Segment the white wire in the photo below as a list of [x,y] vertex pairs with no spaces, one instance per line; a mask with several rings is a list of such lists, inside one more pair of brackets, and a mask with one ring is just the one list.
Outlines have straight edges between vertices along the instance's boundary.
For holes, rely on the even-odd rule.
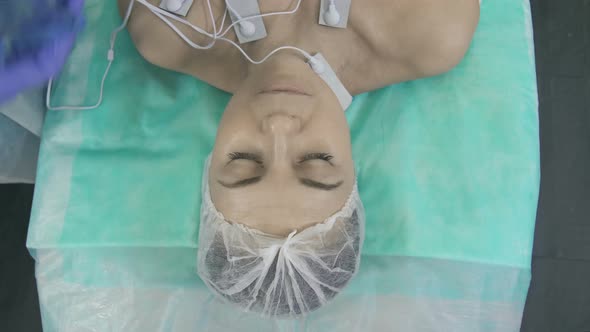
[[47,89],[46,100],[46,106],[48,110],[52,110],[56,111],[63,110],[89,110],[94,109],[100,106],[103,100],[103,96],[104,84],[113,61],[109,61],[102,78],[100,86],[100,92],[98,100],[94,105],[88,106],[59,106],[53,107],[50,105],[51,93],[53,78],[49,81]]
[[209,0],[207,0],[207,3],[209,11],[210,17],[214,31],[214,35],[217,36],[217,33],[216,24],[213,12],[211,5],[211,1]]
[[204,50],[212,48],[214,46],[216,39],[212,39],[210,43],[208,45],[204,46],[199,45],[195,43],[191,40],[183,33],[174,24],[163,17],[160,13],[154,12],[152,13],[157,16],[159,18],[167,25],[192,48]]
[[220,25],[219,30],[222,30],[225,23],[225,22],[227,15],[227,11],[228,10],[224,11],[224,14]]
[[[297,4],[294,9],[288,11],[276,12],[262,14],[252,15],[254,16],[244,17],[240,18],[239,15],[235,15],[238,19],[229,26],[228,26],[224,32],[217,36],[220,37],[225,36],[235,25],[240,23],[245,20],[250,20],[252,19],[266,17],[278,15],[292,14],[298,11],[299,8],[302,1],[303,0],[298,0]],[[227,8],[231,8],[233,10],[229,4],[226,0],[226,4]]]
[[[173,30],[182,39],[190,46],[197,49],[207,49],[212,47],[216,40],[221,40],[229,43],[238,49],[243,56],[249,61],[254,64],[260,64],[267,60],[271,56],[280,51],[288,49],[298,51],[309,60],[313,62],[313,57],[307,52],[299,48],[292,46],[283,46],[273,50],[260,60],[254,60],[236,43],[229,39],[222,37],[233,25],[237,24],[242,20],[265,16],[289,14],[296,12],[298,9],[302,0],[298,0],[296,7],[292,10],[283,12],[278,12],[256,15],[238,20],[228,27],[225,32],[215,37],[212,43],[211,43],[205,47],[198,45],[193,42],[181,31],[173,24],[161,15],[163,15],[171,18],[194,29],[193,30],[200,32],[198,27],[194,26],[192,23],[167,12],[143,0],[135,0],[149,8],[151,12],[159,18]],[[226,3],[230,11],[236,11]],[[208,2],[210,10],[210,0]],[[213,25],[215,26],[215,21]]]
[[133,7],[134,0],[131,0],[126,12],[123,22],[112,32],[109,45],[110,45],[107,55],[108,64],[104,71],[100,85],[100,91],[98,101],[94,105],[86,106],[54,106],[56,107],[51,106],[51,96],[54,77],[52,76],[49,81],[48,84],[45,103],[48,110],[89,110],[94,109],[101,105],[103,98],[104,88],[105,82],[111,67],[112,63],[114,60],[114,47],[118,33],[124,29],[128,23]]
[[111,49],[114,49],[114,44],[116,40],[118,33],[122,31],[127,25],[131,15],[132,10],[134,5],[134,1],[132,0],[131,0],[126,12],[126,14],[122,23],[115,29],[111,35],[110,46]]
[[241,19],[242,19],[241,15],[230,5],[229,0],[224,0],[225,4],[227,9],[233,13],[236,18]]
[[[284,50],[294,50],[299,52],[312,63],[316,60],[309,53],[295,46],[285,46],[279,47],[273,50],[260,60],[254,60],[234,41],[224,37],[235,25],[241,23],[242,21],[271,16],[291,14],[295,13],[299,8],[302,0],[298,0],[294,9],[288,11],[276,12],[255,15],[247,17],[241,17],[226,0],[226,7],[219,30],[221,31],[225,22],[228,10],[232,11],[238,19],[227,27],[223,32],[219,33],[216,24],[210,0],[207,0],[207,4],[210,18],[212,23],[213,33],[207,31],[200,27],[194,25],[188,21],[161,9],[149,3],[145,0],[130,0],[123,22],[111,33],[110,46],[107,55],[108,63],[101,81],[98,101],[94,105],[88,106],[58,106],[54,107],[50,105],[52,85],[54,77],[50,78],[48,85],[46,97],[46,107],[50,110],[87,110],[94,109],[100,106],[103,99],[104,85],[114,59],[114,48],[117,36],[127,25],[135,2],[136,1],[148,8],[152,13],[167,25],[184,41],[192,48],[205,50],[213,47],[218,39],[230,44],[237,48],[246,59],[253,64],[261,64],[278,52]],[[196,44],[191,40],[175,25],[166,18],[166,17],[188,26],[195,31],[212,39],[208,44],[204,46]]]
[[[226,5],[227,9],[233,12],[238,19],[227,27],[222,33],[218,34],[216,32],[215,23],[213,24],[214,28],[214,33],[212,34],[184,19],[168,12],[158,7],[153,5],[145,0],[135,0],[148,8],[154,15],[158,16],[161,20],[165,21],[160,15],[165,16],[190,27],[194,30],[213,39],[217,39],[224,36],[236,25],[243,21],[250,20],[255,18],[289,14],[295,13],[300,7],[302,0],[299,0],[293,10],[260,14],[247,17],[241,17],[226,0]],[[210,13],[210,17],[214,17],[211,9],[210,0],[207,1]],[[178,34],[178,29],[171,26],[167,22],[167,25],[173,29]],[[224,23],[227,12],[223,17],[222,23]]]
[[264,62],[273,55],[278,52],[284,50],[294,50],[299,52],[306,58],[311,61],[315,60],[309,53],[297,47],[288,45],[279,47],[273,50],[260,60],[254,60],[238,45],[233,41],[229,39],[223,37],[218,39],[229,43],[236,47],[242,54],[245,58],[253,64],[260,64]]
[[157,16],[162,20],[164,20],[161,15],[168,17],[172,19],[190,27],[195,31],[213,39],[215,39],[216,35],[215,33],[216,29],[214,29],[214,33],[212,34],[200,27],[194,25],[186,20],[159,8],[144,0],[131,0],[136,1],[148,8],[153,14]]

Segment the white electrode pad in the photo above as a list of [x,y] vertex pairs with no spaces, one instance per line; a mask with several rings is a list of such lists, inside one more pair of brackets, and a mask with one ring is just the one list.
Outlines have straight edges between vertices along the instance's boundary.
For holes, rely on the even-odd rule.
[[322,79],[331,89],[335,94],[341,105],[344,111],[349,107],[352,102],[352,97],[335,73],[321,53],[316,53],[313,57],[314,59],[319,61],[322,65],[320,65],[322,69],[320,72],[316,71],[316,72]]
[[[346,28],[350,10],[351,0],[321,0],[319,16],[319,24],[326,26],[337,28]],[[336,9],[337,15],[339,19],[337,23],[333,24],[328,23],[326,14],[327,14],[330,8],[330,3],[333,2]]]
[[187,14],[193,3],[193,0],[162,0],[159,6],[160,8],[172,13],[182,16],[186,17]]
[[[229,12],[232,22],[236,22],[241,18],[245,18],[260,15],[260,11],[257,0],[226,0],[226,4],[228,5]],[[254,17],[245,21],[252,23],[255,30],[254,30],[253,34],[243,33],[245,32],[240,24],[234,25],[234,30],[241,44],[262,39],[266,37],[267,33],[263,22],[262,17]]]

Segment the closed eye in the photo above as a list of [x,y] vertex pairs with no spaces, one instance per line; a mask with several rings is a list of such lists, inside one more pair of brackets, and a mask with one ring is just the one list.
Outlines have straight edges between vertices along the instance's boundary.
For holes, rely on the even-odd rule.
[[263,158],[259,154],[246,152],[233,152],[228,154],[228,158],[231,160],[228,163],[228,164],[236,160],[248,160],[253,161],[260,165],[264,164],[263,163]]
[[254,177],[241,180],[232,183],[228,183],[218,180],[218,183],[225,187],[229,189],[232,189],[239,188],[251,185],[259,182],[263,178],[260,176],[256,176],[258,177]]
[[300,164],[308,161],[315,160],[322,160],[328,162],[331,166],[332,164],[331,159],[332,161],[333,157],[333,156],[327,153],[309,153],[305,155],[299,160]]
[[300,183],[308,187],[326,191],[330,191],[336,189],[342,185],[344,181],[339,181],[335,183],[332,184],[324,183],[310,179],[304,178],[300,179],[299,178]]

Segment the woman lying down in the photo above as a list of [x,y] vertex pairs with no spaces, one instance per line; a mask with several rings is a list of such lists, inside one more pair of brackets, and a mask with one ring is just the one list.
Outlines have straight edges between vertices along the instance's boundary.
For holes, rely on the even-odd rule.
[[[365,217],[356,182],[349,129],[339,95],[310,65],[302,53],[284,49],[260,64],[252,64],[229,42],[217,42],[210,50],[193,49],[146,6],[135,4],[127,27],[137,49],[144,58],[155,65],[196,77],[233,95],[221,119],[212,153],[204,169],[198,260],[198,273],[211,290],[225,300],[266,316],[294,316],[310,312],[327,303],[343,289],[358,270],[363,241]],[[293,45],[312,54],[321,53],[343,86],[352,96],[400,82],[441,74],[451,69],[460,62],[469,46],[479,19],[479,0],[352,0],[346,29],[318,25],[321,0],[304,0],[294,14],[263,17],[268,37],[240,45],[251,58],[260,59],[276,48],[285,45]],[[214,31],[207,0],[194,0],[185,19],[209,31]],[[287,11],[297,7],[297,0],[262,0],[258,2],[261,13]],[[218,27],[226,11],[225,0],[209,0],[213,16]],[[212,39],[174,22],[194,43],[207,44]],[[130,0],[119,0],[120,14],[125,15]],[[238,42],[232,28],[225,37]],[[157,8],[161,0],[148,0]]]

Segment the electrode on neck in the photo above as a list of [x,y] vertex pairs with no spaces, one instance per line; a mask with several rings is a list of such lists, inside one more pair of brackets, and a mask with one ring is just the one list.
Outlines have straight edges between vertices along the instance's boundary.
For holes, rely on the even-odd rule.
[[234,30],[238,39],[241,44],[258,40],[265,38],[267,34],[264,23],[260,15],[260,11],[257,0],[225,0],[232,23],[242,20],[234,26]]
[[330,27],[337,28],[346,28],[348,20],[350,9],[351,4],[351,0],[322,0],[320,6],[319,24]]
[[[175,14],[186,17],[187,14],[193,3],[193,0],[161,0],[159,7],[162,9]],[[134,1],[136,0],[131,0]]]
[[352,97],[348,91],[342,83],[321,53],[316,53],[308,62],[314,71],[330,88],[335,94],[344,111],[349,107],[352,102]]

